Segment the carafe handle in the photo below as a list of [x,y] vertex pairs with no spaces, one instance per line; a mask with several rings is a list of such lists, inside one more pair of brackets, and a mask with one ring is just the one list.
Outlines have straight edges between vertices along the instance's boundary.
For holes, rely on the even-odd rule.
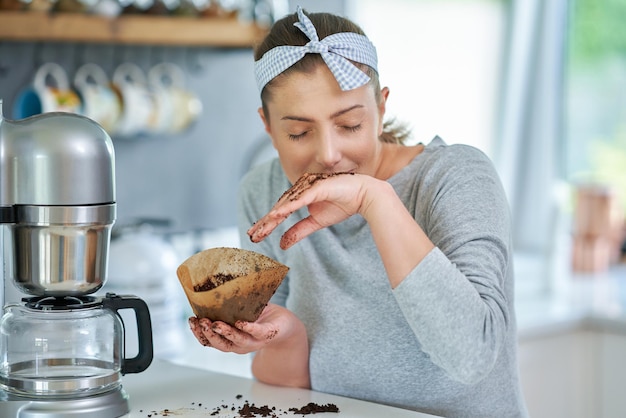
[[138,355],[130,359],[122,358],[121,370],[122,374],[133,373],[139,373],[147,369],[151,363],[153,358],[153,342],[151,320],[149,310],[147,304],[140,298],[130,295],[119,295],[108,292],[103,300],[103,306],[111,310],[118,314],[118,310],[125,309],[130,309],[134,310],[137,322],[138,340]]

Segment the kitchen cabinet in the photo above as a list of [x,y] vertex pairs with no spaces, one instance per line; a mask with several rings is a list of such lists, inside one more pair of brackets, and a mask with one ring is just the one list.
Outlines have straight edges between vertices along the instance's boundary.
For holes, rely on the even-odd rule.
[[595,368],[593,365],[595,337],[591,331],[576,330],[535,337],[520,342],[519,349],[519,366],[523,393],[526,401],[530,416],[534,418],[551,418],[556,417],[587,418],[598,415],[592,414],[595,385],[591,384],[594,379]]
[[522,387],[531,418],[547,418],[560,417],[583,418],[593,417],[604,418],[614,418],[626,416],[626,399],[621,392],[626,380],[626,363],[622,360],[626,349],[626,335],[617,333],[608,332],[600,327],[582,326],[547,335],[523,339],[519,345],[519,364]]
[[244,23],[235,18],[211,18],[167,16],[125,15],[113,18],[77,13],[60,13],[52,14],[44,13],[0,11],[0,41],[34,41],[80,43],[103,43],[174,46],[206,46],[244,48],[253,46],[265,34],[265,30],[252,23]]
[[598,336],[599,344],[599,355],[601,375],[598,383],[599,397],[599,408],[597,416],[603,418],[623,417],[626,416],[626,398],[623,394],[623,390],[626,379],[626,363],[623,356],[626,352],[626,335],[605,332]]

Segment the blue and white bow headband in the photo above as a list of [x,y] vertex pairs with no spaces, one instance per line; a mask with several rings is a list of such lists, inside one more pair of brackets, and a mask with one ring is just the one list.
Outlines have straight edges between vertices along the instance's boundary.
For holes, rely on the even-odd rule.
[[294,23],[310,40],[305,46],[282,46],[276,47],[265,53],[262,58],[255,62],[255,74],[260,93],[266,84],[300,60],[308,53],[319,53],[333,74],[343,92],[365,85],[371,78],[349,60],[367,65],[377,71],[377,55],[375,47],[366,36],[350,32],[337,33],[326,37],[320,41],[316,30],[311,21],[304,13],[299,5],[297,11],[299,22]]

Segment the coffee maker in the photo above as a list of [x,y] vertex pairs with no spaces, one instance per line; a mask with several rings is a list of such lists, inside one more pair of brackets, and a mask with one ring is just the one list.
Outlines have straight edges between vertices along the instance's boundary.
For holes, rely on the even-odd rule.
[[[3,314],[0,320],[0,417],[59,418],[65,417],[116,418],[129,414],[129,400],[120,378],[126,373],[140,373],[151,364],[153,352],[150,314],[146,302],[134,296],[110,294],[99,296],[92,295],[105,284],[111,229],[116,218],[114,149],[110,138],[102,127],[90,119],[76,114],[58,112],[46,113],[15,121],[3,119],[0,100],[0,248],[3,262],[0,289]],[[137,327],[138,353],[134,358],[124,358],[124,326],[119,310],[134,310]]]

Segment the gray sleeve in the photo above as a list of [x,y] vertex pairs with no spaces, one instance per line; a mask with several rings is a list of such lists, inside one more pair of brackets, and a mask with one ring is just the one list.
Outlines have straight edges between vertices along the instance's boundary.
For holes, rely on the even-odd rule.
[[448,147],[443,157],[435,160],[426,184],[420,184],[417,207],[418,216],[426,233],[436,246],[393,292],[398,303],[425,352],[454,379],[464,383],[477,382],[489,373],[495,363],[508,331],[512,301],[509,266],[510,250],[510,218],[508,205],[498,177],[490,161],[480,151],[467,147]]

